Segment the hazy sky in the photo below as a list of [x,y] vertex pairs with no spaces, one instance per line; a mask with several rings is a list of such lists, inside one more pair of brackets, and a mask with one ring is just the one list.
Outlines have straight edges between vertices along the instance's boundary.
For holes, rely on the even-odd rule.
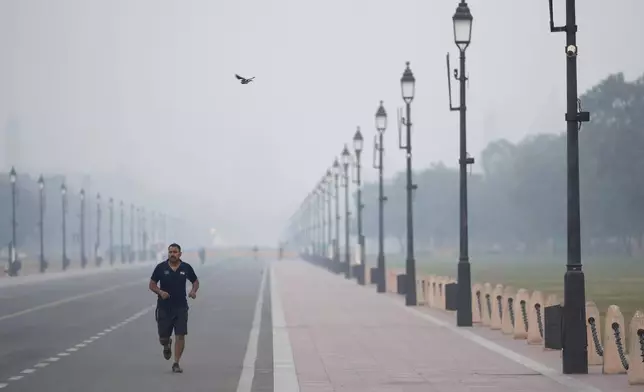
[[[404,153],[397,150],[396,108],[402,105],[399,80],[408,60],[417,79],[416,98],[412,104],[414,164],[418,169],[440,159],[450,166],[457,164],[458,114],[448,111],[445,53],[450,50],[454,66],[457,54],[452,35],[452,16],[459,1],[383,0],[327,0],[323,2],[284,0],[0,0],[0,125],[15,116],[21,123],[21,163],[35,171],[99,171],[129,176],[156,189],[186,192],[175,203],[210,206],[204,215],[222,217],[217,229],[233,238],[273,244],[284,223],[360,125],[366,138],[366,165],[371,161],[374,116],[379,100],[384,100],[390,120],[386,135],[386,166],[388,175],[404,167]],[[472,44],[468,51],[468,125],[470,153],[477,158],[488,140],[503,137],[516,141],[530,133],[559,131],[565,127],[565,33],[549,33],[547,0],[470,0],[474,23]],[[629,79],[644,72],[644,56],[638,44],[644,29],[638,18],[644,13],[644,0],[578,0],[579,87],[581,93],[609,73],[623,71]],[[564,0],[556,0],[555,24],[564,24]],[[251,85],[240,85],[233,74],[257,77]],[[373,180],[375,171],[367,168],[365,178]]]

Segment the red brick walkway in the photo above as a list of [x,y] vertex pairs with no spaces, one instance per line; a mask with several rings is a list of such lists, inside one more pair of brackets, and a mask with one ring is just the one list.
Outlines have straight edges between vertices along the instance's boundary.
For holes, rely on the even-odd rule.
[[509,391],[518,392],[599,391],[572,378],[558,374],[541,375],[538,365],[524,366],[520,355],[502,354],[464,337],[453,328],[427,319],[423,312],[405,307],[401,298],[386,294],[377,294],[373,286],[364,287],[302,261],[280,261],[273,264],[274,278],[277,282],[301,392],[353,391],[395,392],[470,391]]

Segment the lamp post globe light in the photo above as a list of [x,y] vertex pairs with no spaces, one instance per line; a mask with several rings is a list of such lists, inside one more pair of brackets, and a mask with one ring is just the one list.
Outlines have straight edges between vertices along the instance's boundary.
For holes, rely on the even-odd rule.
[[347,279],[351,279],[352,273],[351,257],[349,239],[350,235],[350,223],[349,200],[349,181],[348,170],[351,159],[351,155],[347,145],[345,144],[341,154],[343,173],[343,185],[345,189],[345,233],[344,231],[345,237],[345,275]]
[[453,16],[453,27],[455,44],[461,51],[465,51],[471,41],[471,37],[473,18],[468,5],[465,1],[461,1],[457,7],[455,14]]
[[402,144],[402,136],[399,132],[399,147],[406,151],[406,205],[407,227],[407,251],[405,281],[405,302],[407,306],[415,306],[417,302],[416,291],[414,248],[413,213],[413,191],[417,188],[412,182],[412,154],[411,131],[412,122],[411,119],[411,102],[413,101],[415,93],[415,78],[411,70],[408,62],[406,62],[406,67],[400,81],[401,87],[402,97],[406,105],[406,117],[402,118],[402,122],[406,127],[406,144]]
[[384,195],[383,158],[384,149],[383,140],[384,135],[387,125],[387,115],[382,99],[375,115],[375,126],[378,133],[374,137],[373,167],[378,170],[379,177],[378,216],[378,251],[376,277],[377,293],[386,293],[384,244],[384,203],[387,199]]
[[357,198],[356,202],[357,206],[357,220],[358,240],[360,259],[360,263],[356,269],[358,284],[365,285],[366,262],[365,258],[365,239],[363,233],[362,211],[364,207],[362,203],[361,176],[361,155],[363,148],[364,140],[359,126],[356,131],[353,138],[353,144],[356,160],[356,176],[355,183],[357,187]]

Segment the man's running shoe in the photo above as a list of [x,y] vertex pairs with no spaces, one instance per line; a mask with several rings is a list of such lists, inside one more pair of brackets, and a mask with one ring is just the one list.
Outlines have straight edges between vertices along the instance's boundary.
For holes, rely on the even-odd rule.
[[172,366],[172,371],[175,373],[182,373],[183,371],[179,364],[176,361]]
[[165,346],[164,344],[163,353],[165,359],[168,360],[171,358],[172,352],[171,348],[172,340],[173,339],[169,339],[168,343]]

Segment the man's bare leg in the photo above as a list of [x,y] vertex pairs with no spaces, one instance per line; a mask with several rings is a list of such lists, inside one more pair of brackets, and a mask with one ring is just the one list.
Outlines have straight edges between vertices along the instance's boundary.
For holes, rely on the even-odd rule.
[[179,372],[183,372],[179,364],[185,345],[185,336],[183,335],[175,335],[175,347],[174,358],[175,358],[173,366],[173,371]]

